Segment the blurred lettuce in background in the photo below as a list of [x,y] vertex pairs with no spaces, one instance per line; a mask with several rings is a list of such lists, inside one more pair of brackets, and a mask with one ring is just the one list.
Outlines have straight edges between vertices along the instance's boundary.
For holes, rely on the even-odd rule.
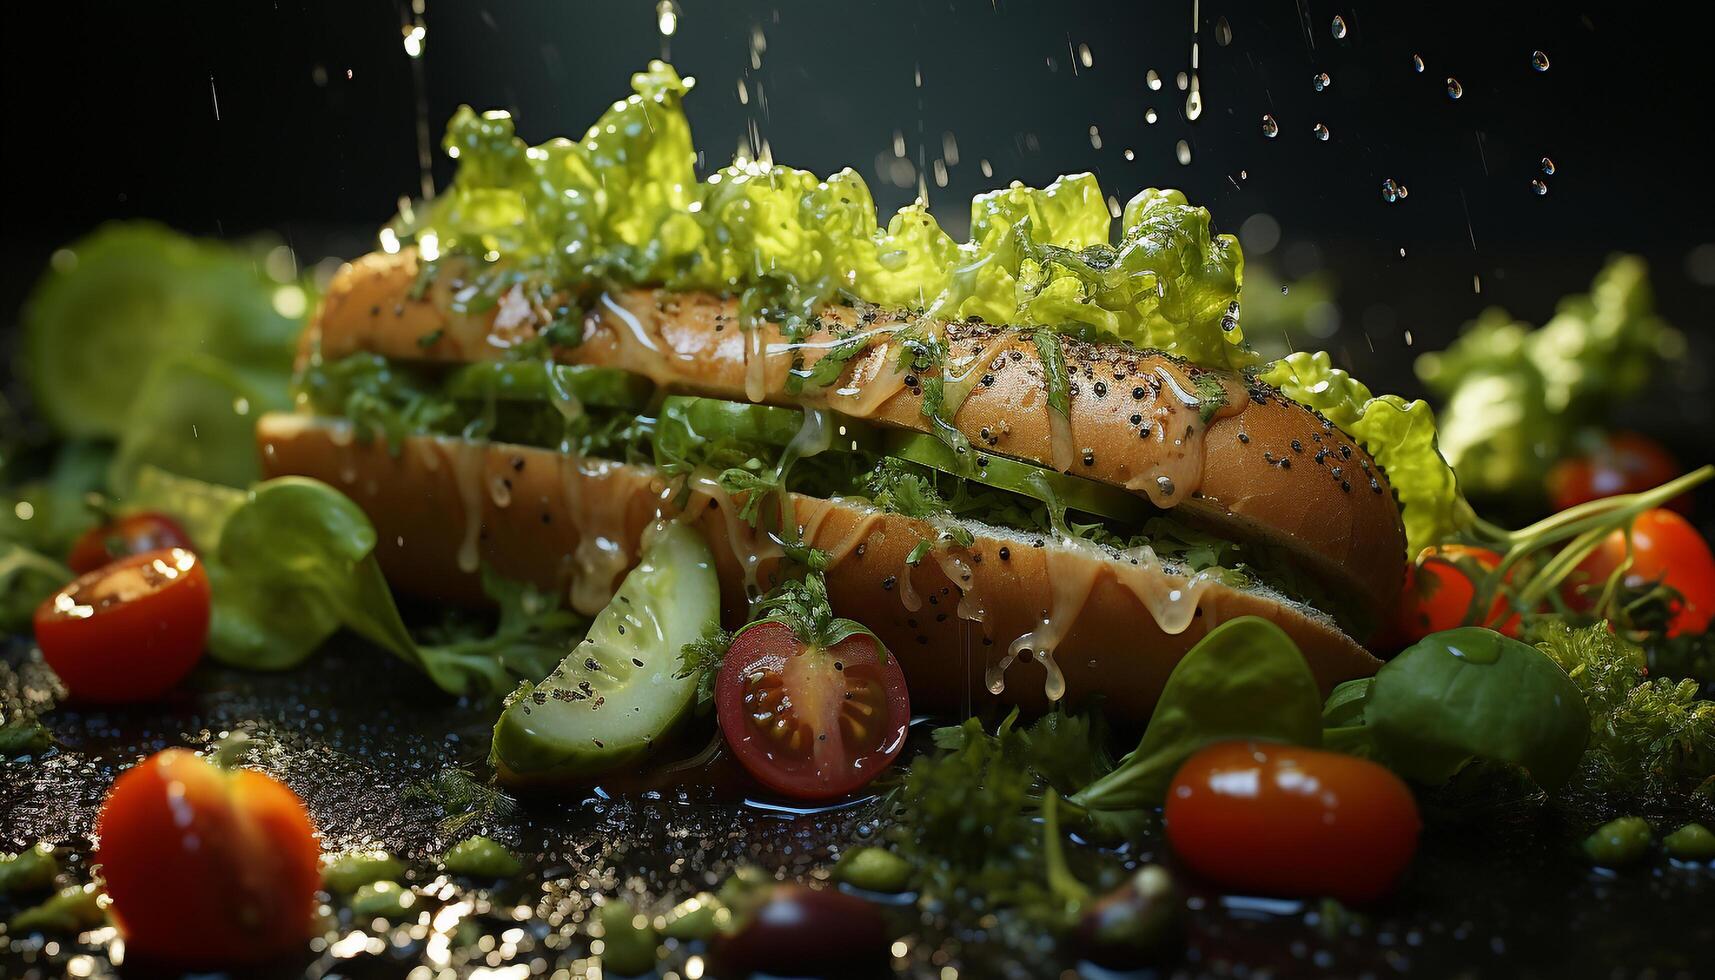
[[1483,312],[1446,351],[1422,354],[1414,364],[1418,375],[1441,400],[1440,446],[1467,492],[1485,496],[1539,497],[1543,471],[1573,449],[1576,436],[1586,428],[1603,427],[1619,404],[1643,391],[1660,365],[1684,352],[1684,338],[1656,315],[1645,262],[1635,255],[1614,256],[1596,276],[1588,293],[1565,297],[1547,324],[1535,329],[1496,307]]

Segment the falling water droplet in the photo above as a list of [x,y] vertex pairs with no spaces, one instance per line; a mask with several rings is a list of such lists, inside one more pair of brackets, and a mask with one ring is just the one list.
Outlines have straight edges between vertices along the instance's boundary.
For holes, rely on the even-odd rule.
[[1414,72],[1422,74],[1425,70],[1425,63],[1423,59],[1420,55],[1414,53],[1412,57],[1412,61]]
[[669,37],[675,34],[678,23],[679,11],[677,3],[672,0],[661,0],[657,5],[658,27],[659,33],[665,37]]
[[1180,91],[1186,91],[1189,86],[1189,77],[1187,73],[1182,71],[1175,76],[1175,84]]
[[1534,193],[1538,196],[1545,196],[1548,192],[1548,188],[1547,183],[1539,179],[1533,179],[1531,182],[1531,187]]
[[1285,295],[1289,293],[1289,286],[1283,283],[1280,288],[1281,295]]
[[1548,57],[1542,50],[1535,50],[1532,55],[1532,65],[1534,69],[1539,72],[1544,72],[1548,70],[1550,66],[1550,62]]
[[1326,72],[1322,72],[1313,76],[1313,89],[1320,93],[1332,85],[1331,77]]
[[1337,39],[1343,39],[1347,36],[1348,30],[1347,25],[1342,16],[1337,15],[1332,18],[1331,31],[1333,36]]
[[1155,70],[1151,69],[1146,73],[1146,82],[1150,90],[1160,90],[1162,86],[1162,82],[1160,76]]
[[1279,126],[1275,118],[1270,114],[1265,114],[1262,118],[1262,132],[1265,137],[1271,139],[1275,138],[1278,134],[1279,130]]
[[1462,97],[1463,93],[1463,88],[1460,82],[1456,78],[1449,76],[1447,79],[1447,84],[1446,88],[1448,96],[1452,99],[1456,100]]
[[1189,121],[1196,121],[1200,116],[1203,110],[1203,101],[1199,89],[1194,85],[1187,97],[1186,106],[1186,116]]
[[1124,157],[1127,161],[1131,161],[1135,159],[1134,149],[1128,148],[1124,150]]
[[1317,123],[1313,128],[1313,133],[1318,141],[1327,141],[1331,135],[1329,129],[1324,123]]
[[1556,172],[1556,166],[1554,162],[1551,158],[1544,156],[1540,163],[1542,172],[1546,175],[1554,175]]
[[1226,47],[1231,43],[1233,36],[1231,26],[1226,17],[1222,16],[1217,19],[1215,27],[1215,38],[1218,46]]
[[1384,200],[1389,203],[1394,203],[1407,197],[1409,192],[1405,185],[1390,177],[1383,180],[1381,187],[1381,194]]
[[1158,115],[1155,109],[1151,108],[1146,110],[1145,115],[1145,119],[1147,123],[1152,124],[1156,123],[1158,119]]
[[1176,156],[1180,165],[1189,165],[1192,156],[1190,147],[1187,141],[1181,139],[1176,146]]

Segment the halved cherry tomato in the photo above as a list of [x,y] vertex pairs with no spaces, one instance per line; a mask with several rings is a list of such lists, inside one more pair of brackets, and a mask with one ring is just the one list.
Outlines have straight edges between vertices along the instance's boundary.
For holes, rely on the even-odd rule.
[[826,649],[806,645],[786,624],[766,621],[741,632],[730,647],[716,682],[717,713],[724,736],[742,765],[769,789],[802,800],[825,800],[852,793],[869,782],[894,760],[903,744],[911,715],[906,685],[899,663],[869,634],[857,633]]
[[182,966],[215,967],[253,963],[297,950],[310,938],[319,880],[319,848],[312,823],[299,799],[285,786],[262,772],[223,768],[176,747],[157,753],[121,775],[108,794],[98,817],[96,862],[102,868],[115,919],[133,956]]
[[154,512],[141,512],[117,518],[109,523],[85,532],[74,544],[67,558],[67,566],[80,575],[93,571],[118,558],[164,548],[192,548],[189,536],[170,518]]
[[1391,892],[1410,863],[1422,824],[1412,792],[1396,775],[1374,762],[1342,754],[1280,744],[1238,741],[1215,744],[1192,755],[1179,769],[1167,793],[1164,814],[1167,839],[1178,857],[1195,872],[1229,888],[1275,894],[1311,896],[1328,895],[1350,902],[1372,901]]
[[[1590,452],[1562,460],[1550,469],[1545,481],[1553,508],[1558,511],[1592,500],[1645,491],[1672,480],[1683,472],[1679,462],[1658,442],[1635,432],[1608,433]],[[1684,513],[1689,512],[1690,496],[1682,495],[1666,506]]]
[[[1668,636],[1699,633],[1708,629],[1715,614],[1715,559],[1707,542],[1685,518],[1671,510],[1653,509],[1636,516],[1631,529],[1631,563],[1623,579],[1628,589],[1641,590],[1656,584],[1664,585],[1680,593],[1667,628]],[[1578,567],[1579,601],[1588,601],[1591,590],[1599,591],[1628,556],[1625,531],[1614,531]]]
[[[1500,563],[1502,556],[1488,549],[1455,544],[1426,548],[1414,563],[1407,566],[1404,587],[1393,625],[1380,645],[1390,649],[1399,649],[1412,644],[1430,634],[1463,625],[1475,596],[1476,586],[1466,568],[1473,566],[1486,572]],[[1516,613],[1509,616],[1505,597],[1496,596],[1481,624],[1515,638],[1520,620]]]
[[122,558],[82,576],[42,603],[34,615],[35,636],[44,658],[77,700],[111,703],[141,701],[157,697],[186,676],[201,656],[210,618],[210,590],[206,572],[195,554],[175,547]]

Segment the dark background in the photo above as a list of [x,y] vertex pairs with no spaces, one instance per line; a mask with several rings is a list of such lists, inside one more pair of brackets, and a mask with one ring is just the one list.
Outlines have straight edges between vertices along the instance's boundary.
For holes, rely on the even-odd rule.
[[[1015,178],[1042,184],[1061,172],[1092,170],[1121,202],[1144,185],[1175,185],[1212,209],[1222,229],[1243,232],[1254,285],[1271,273],[1292,281],[1319,271],[1337,285],[1336,304],[1312,311],[1325,345],[1376,387],[1415,393],[1410,354],[1444,344],[1465,320],[1492,303],[1540,323],[1563,293],[1581,290],[1609,251],[1636,250],[1650,258],[1663,313],[1694,338],[1680,381],[1693,396],[1669,399],[1683,449],[1707,456],[1705,379],[1715,287],[1715,211],[1707,192],[1710,6],[1520,4],[1064,3],[989,0],[853,3],[683,2],[670,56],[701,82],[687,106],[709,169],[763,139],[779,161],[822,172],[853,165],[889,210],[924,188],[949,230],[962,235],[969,195]],[[304,262],[364,252],[400,197],[419,189],[416,69],[421,73],[437,185],[451,172],[437,147],[441,126],[459,102],[513,110],[526,139],[579,134],[663,46],[653,0],[606,3],[429,0],[424,58],[413,62],[402,43],[412,0],[229,0],[166,4],[18,4],[7,9],[0,61],[7,112],[0,321],[9,333],[24,295],[53,249],[110,218],[152,217],[192,232],[235,237],[270,231],[290,241]],[[1175,76],[1189,68],[1197,8],[1202,118],[1189,122]],[[1390,205],[1380,191],[1386,177],[1407,185],[1409,198]],[[1268,219],[1280,227],[1279,245],[1266,250]],[[1279,120],[1279,136],[1263,136],[1264,113]],[[1325,70],[1333,84],[1317,93],[1311,79]],[[1343,40],[1330,28],[1336,13],[1349,25]],[[1464,95],[1449,99],[1446,78],[1457,77]],[[1535,50],[1548,54],[1548,71],[1532,69]]]

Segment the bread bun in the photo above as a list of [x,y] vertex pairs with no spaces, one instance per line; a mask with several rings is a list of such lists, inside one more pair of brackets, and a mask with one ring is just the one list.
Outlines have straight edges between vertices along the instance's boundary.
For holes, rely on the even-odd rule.
[[[1343,680],[1373,674],[1380,664],[1321,613],[1261,589],[1244,589],[1133,563],[1137,557],[1092,546],[1057,544],[1023,533],[978,525],[970,548],[944,544],[913,567],[905,561],[918,542],[938,538],[938,528],[851,500],[830,501],[792,495],[793,519],[809,544],[830,553],[827,585],[836,612],[871,627],[904,666],[914,705],[949,712],[991,699],[1041,710],[1060,692],[1074,705],[1098,693],[1116,718],[1146,719],[1175,663],[1210,628],[1236,616],[1262,615],[1280,624],[1302,649],[1324,693]],[[642,530],[660,514],[678,514],[677,499],[650,467],[574,458],[552,450],[434,437],[409,437],[398,447],[355,442],[349,422],[273,413],[262,418],[257,432],[267,475],[297,474],[320,478],[350,495],[369,515],[378,532],[377,555],[391,583],[405,594],[475,603],[483,600],[478,569],[485,563],[504,576],[570,592],[573,605],[587,613],[600,608],[634,560]],[[759,541],[718,486],[694,485],[685,511],[708,538],[718,563],[728,626],[744,622],[747,593],[769,586],[780,559],[777,549]],[[1053,647],[1048,658],[1008,656],[1022,647]]]
[[[1232,538],[1270,545],[1341,602],[1361,637],[1387,618],[1400,593],[1405,567],[1405,537],[1397,503],[1384,472],[1358,443],[1313,411],[1261,383],[1197,367],[1175,357],[1118,344],[1061,339],[1071,409],[1063,416],[1049,409],[1047,376],[1034,338],[1025,332],[975,323],[929,324],[945,347],[948,383],[969,391],[951,420],[977,450],[1015,457],[1096,481],[1126,487],[1181,517]],[[791,344],[774,324],[742,331],[735,299],[643,289],[602,296],[585,319],[583,343],[555,351],[563,361],[623,368],[677,391],[728,399],[825,405],[887,427],[928,431],[921,380],[901,366],[898,334],[920,321],[913,313],[841,306],[824,309],[808,338]],[[450,259],[413,299],[419,268],[413,249],[393,255],[372,254],[341,268],[305,345],[329,359],[364,350],[399,359],[463,362],[504,357],[508,349],[537,336],[555,317],[557,302],[532,301],[517,287],[482,315],[453,312],[469,267]],[[789,370],[805,371],[854,334],[870,340],[826,389],[789,392]]]

